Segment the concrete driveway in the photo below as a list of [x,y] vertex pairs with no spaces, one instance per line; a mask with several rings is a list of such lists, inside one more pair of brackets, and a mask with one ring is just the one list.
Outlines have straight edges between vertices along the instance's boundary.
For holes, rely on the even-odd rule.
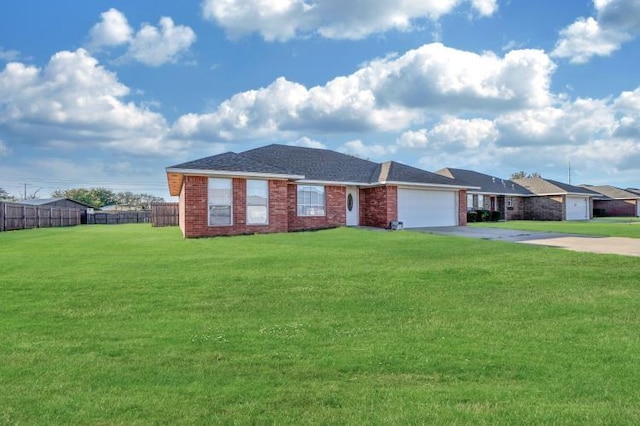
[[448,227],[414,228],[415,231],[444,235],[457,236],[490,240],[548,246],[583,252],[614,254],[634,256],[640,256],[640,239],[617,237],[605,237],[545,232],[539,232],[493,228],[479,228],[462,226],[464,227]]

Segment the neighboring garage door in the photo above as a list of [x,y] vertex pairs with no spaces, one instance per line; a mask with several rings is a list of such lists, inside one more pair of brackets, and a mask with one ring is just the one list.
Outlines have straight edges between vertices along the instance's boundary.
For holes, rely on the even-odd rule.
[[580,197],[566,197],[566,220],[588,220],[588,199]]
[[434,191],[411,189],[398,189],[398,220],[403,223],[404,228],[445,226],[453,226],[457,225],[457,213],[456,192],[452,191]]

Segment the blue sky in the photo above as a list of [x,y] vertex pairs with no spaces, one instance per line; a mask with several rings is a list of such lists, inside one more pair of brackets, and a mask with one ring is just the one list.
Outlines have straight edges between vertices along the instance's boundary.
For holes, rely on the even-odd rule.
[[56,1],[24,0],[0,5],[0,187],[17,196],[25,191],[45,197],[55,189],[102,186],[118,191],[149,192],[169,199],[164,168],[181,162],[227,151],[237,152],[272,143],[328,148],[377,161],[394,160],[433,171],[446,167],[467,168],[505,178],[516,171],[538,172],[551,179],[568,182],[570,164],[572,184],[608,184],[624,187],[640,187],[640,0],[503,1],[499,0],[364,0],[348,2],[341,0],[135,0]]

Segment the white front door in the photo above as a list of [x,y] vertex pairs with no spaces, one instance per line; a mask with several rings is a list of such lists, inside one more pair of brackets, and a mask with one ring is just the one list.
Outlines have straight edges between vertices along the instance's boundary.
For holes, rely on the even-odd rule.
[[351,187],[347,187],[346,196],[346,226],[359,226],[359,191],[358,187],[353,187],[349,186]]

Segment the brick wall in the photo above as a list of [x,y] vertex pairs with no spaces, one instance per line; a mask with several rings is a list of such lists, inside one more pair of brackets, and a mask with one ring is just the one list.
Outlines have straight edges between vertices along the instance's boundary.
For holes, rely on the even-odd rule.
[[559,221],[564,220],[565,216],[564,200],[564,196],[537,196],[533,197],[528,197],[524,199],[524,220],[550,220]]
[[360,191],[360,202],[361,208],[360,219],[360,223],[365,226],[369,226],[386,228],[390,222],[397,219],[397,187],[393,186],[384,186],[362,189]]
[[458,226],[467,226],[467,190],[460,190],[458,193]]
[[605,209],[605,216],[636,216],[637,212],[636,207],[636,200],[593,200],[593,209]]
[[298,216],[297,211],[297,184],[289,184],[287,189],[288,197],[288,230],[293,231],[313,229],[321,229],[342,226],[346,226],[346,186],[325,186],[325,216]]
[[525,201],[523,197],[508,197],[507,195],[506,199],[511,199],[512,205],[510,211],[505,199],[505,220],[524,220]]
[[233,178],[232,183],[233,198],[232,205],[233,225],[211,227],[208,223],[208,178],[204,176],[185,176],[185,181],[180,199],[181,221],[184,236],[189,238],[260,233],[287,232],[287,181],[268,180],[269,196],[269,225],[247,225],[246,220],[246,178]]

